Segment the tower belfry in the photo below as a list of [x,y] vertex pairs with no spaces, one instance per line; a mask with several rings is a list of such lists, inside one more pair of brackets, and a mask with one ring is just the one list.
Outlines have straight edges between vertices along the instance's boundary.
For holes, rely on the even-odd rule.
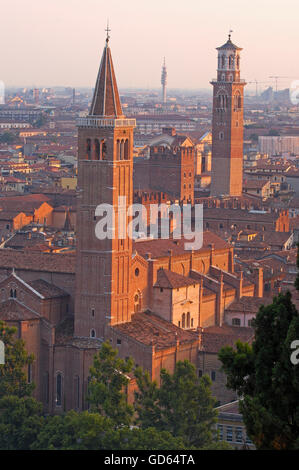
[[[130,262],[132,254],[132,239],[126,235],[120,237],[117,229],[119,219],[125,217],[125,226],[127,226],[127,208],[133,203],[133,130],[136,124],[135,119],[126,119],[122,111],[109,42],[109,27],[107,27],[107,34],[89,115],[78,120],[78,169],[77,234],[78,238],[77,249],[75,320],[75,336],[105,338],[105,328],[110,325],[129,321],[131,313],[130,298]],[[108,204],[114,208],[115,224],[114,236],[103,239],[97,238],[95,231],[99,218],[96,214],[96,207],[102,204]],[[120,198],[123,205],[119,208]],[[111,231],[113,227],[106,228]]]
[[217,78],[212,80],[213,90],[212,148],[212,165],[211,196],[219,196],[223,195],[234,196],[240,196],[242,192],[243,166],[243,113],[245,80],[240,79],[240,52],[242,49],[234,44],[231,39],[231,32],[230,30],[227,42],[222,46],[217,48],[218,52],[218,57]]

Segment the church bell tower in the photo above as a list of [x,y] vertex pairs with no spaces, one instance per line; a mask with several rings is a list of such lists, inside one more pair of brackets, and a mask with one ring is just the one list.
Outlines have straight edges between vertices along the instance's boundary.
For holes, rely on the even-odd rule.
[[[99,239],[96,235],[96,225],[99,221],[96,211],[97,205],[106,204],[113,206],[115,218],[115,227],[118,227],[118,219],[125,216],[125,226],[127,226],[127,208],[133,203],[133,130],[136,124],[134,119],[126,119],[123,114],[109,44],[109,30],[107,27],[107,36],[95,87],[89,115],[78,120],[78,187],[77,210],[77,253],[76,276],[75,321],[75,337],[105,338],[105,327],[129,321],[131,316],[130,297],[130,264],[132,253],[132,239],[127,236],[120,236],[116,228],[113,238]],[[119,198],[125,201],[121,210],[118,204]]]
[[217,78],[212,81],[213,89],[213,107],[212,130],[212,166],[211,189],[211,196],[218,197],[222,195],[229,196],[241,196],[242,192],[243,168],[243,117],[244,91],[245,81],[240,79],[240,52],[242,49],[231,42],[231,35],[229,34],[228,41],[222,46],[217,48],[218,52],[218,59]]

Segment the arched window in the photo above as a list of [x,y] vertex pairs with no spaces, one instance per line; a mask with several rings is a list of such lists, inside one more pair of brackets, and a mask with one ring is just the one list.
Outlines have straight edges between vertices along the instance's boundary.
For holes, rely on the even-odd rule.
[[228,98],[226,94],[224,95],[221,94],[217,96],[217,107],[221,109],[227,109],[228,102]]
[[108,159],[107,158],[107,146],[106,141],[107,140],[103,139],[101,141],[101,158],[99,159],[104,160]]
[[234,109],[236,110],[241,109],[242,105],[242,99],[239,91],[237,91],[234,96]]
[[134,313],[137,313],[141,311],[141,295],[140,291],[139,291],[135,293],[134,298]]
[[57,373],[56,378],[56,406],[61,406],[62,404],[62,375],[61,373]]
[[241,57],[237,56],[236,63],[238,69],[239,69],[240,63],[240,58]]
[[124,143],[124,159],[127,160],[129,159],[129,142],[127,138]]
[[10,298],[13,298],[14,296],[14,294],[13,289],[10,289]]
[[96,336],[96,331],[93,329],[91,329],[90,333],[90,337],[93,338],[97,337]]
[[221,131],[219,134],[219,140],[223,140],[224,138],[224,133]]
[[182,318],[182,328],[184,329],[186,326],[186,317],[185,313],[183,313]]
[[90,160],[91,158],[91,140],[89,137],[86,141],[86,159]]
[[120,145],[120,141],[121,140],[117,139],[117,144],[116,142],[117,148],[117,160],[120,160],[120,152],[121,150]]
[[100,143],[98,139],[95,139],[94,144],[94,149],[95,157],[94,155],[95,160],[100,160]]
[[190,312],[187,312],[187,328],[190,328]]
[[225,57],[226,56],[222,55],[221,60],[221,65],[223,69],[225,66]]
[[124,148],[125,146],[123,138],[120,142],[120,150],[119,159],[122,160],[124,159],[125,148]]
[[229,67],[231,70],[234,66],[234,57],[235,56],[231,55],[229,57]]

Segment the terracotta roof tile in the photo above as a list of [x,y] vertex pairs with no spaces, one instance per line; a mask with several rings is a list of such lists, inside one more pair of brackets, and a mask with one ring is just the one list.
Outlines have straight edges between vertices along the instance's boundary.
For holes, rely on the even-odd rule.
[[53,284],[51,284],[46,281],[42,279],[38,279],[31,281],[27,282],[31,287],[42,295],[47,299],[52,298],[65,297],[70,295],[62,289],[58,287]]
[[200,281],[192,280],[192,279],[176,273],[168,270],[160,269],[159,269],[157,273],[157,280],[154,286],[154,287],[169,288],[171,289],[194,285],[198,283]]
[[[190,240],[182,238],[177,240],[171,239],[163,239],[147,240],[137,241],[133,242],[133,249],[135,249],[139,255],[146,258],[146,256],[149,252],[152,256],[152,258],[156,258],[169,257],[169,250],[172,250],[173,255],[178,256],[183,254],[190,253],[190,251],[185,249],[185,243],[190,243]],[[229,249],[229,244],[214,233],[206,230],[203,234],[203,245],[199,251],[210,251],[210,246],[208,245],[214,244],[215,249]]]
[[48,253],[19,251],[11,249],[0,249],[0,268],[6,268],[20,270],[68,273],[74,274],[76,261],[74,254],[67,253]]
[[14,299],[10,299],[0,303],[0,320],[5,321],[22,321],[27,320],[40,319],[40,316],[35,312],[19,302],[18,300]]
[[218,353],[222,347],[227,346],[235,346],[236,341],[239,340],[250,343],[252,342],[254,335],[254,329],[247,327],[236,327],[225,325],[221,326],[214,326],[208,327],[203,330],[202,337],[202,350],[208,353]]
[[113,326],[114,330],[126,335],[147,346],[151,346],[154,345],[157,350],[166,349],[175,346],[177,340],[181,343],[196,342],[199,337],[197,332],[189,330],[184,330],[162,319],[156,315],[151,313],[139,313],[132,316],[132,321],[125,323]]

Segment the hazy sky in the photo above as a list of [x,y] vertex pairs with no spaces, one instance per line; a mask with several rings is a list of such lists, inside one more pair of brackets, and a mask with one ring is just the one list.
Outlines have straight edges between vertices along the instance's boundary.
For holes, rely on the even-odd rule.
[[160,86],[161,65],[165,55],[168,71],[168,87],[173,88],[210,88],[209,81],[215,76],[216,64],[216,48],[226,41],[229,28],[233,30],[232,39],[238,46],[243,47],[241,65],[243,78],[271,82],[260,84],[261,90],[273,83],[268,76],[277,75],[292,77],[279,80],[279,87],[287,87],[293,79],[299,79],[299,0],[209,0],[42,0],[2,0],[0,36],[1,40],[1,78],[7,86],[94,86],[104,44],[107,17],[111,28],[111,39],[110,44],[119,87],[134,87],[151,88]]

